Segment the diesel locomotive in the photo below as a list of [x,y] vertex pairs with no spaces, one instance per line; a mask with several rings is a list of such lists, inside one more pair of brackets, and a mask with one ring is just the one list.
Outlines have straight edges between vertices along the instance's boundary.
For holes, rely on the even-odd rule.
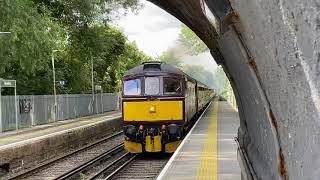
[[191,126],[196,118],[215,95],[215,91],[212,89],[192,78],[179,69],[167,64],[160,62],[146,62],[130,70],[129,70],[122,80],[122,114],[125,138],[124,143],[126,150],[132,153],[159,152],[171,153],[175,151]]

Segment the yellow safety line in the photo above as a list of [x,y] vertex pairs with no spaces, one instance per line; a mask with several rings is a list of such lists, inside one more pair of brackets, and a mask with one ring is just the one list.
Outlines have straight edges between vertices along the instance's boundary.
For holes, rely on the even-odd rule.
[[200,162],[200,166],[198,172],[198,179],[202,180],[207,179],[217,180],[218,178],[218,174],[217,169],[218,171],[217,152],[217,127],[218,107],[218,101],[214,101],[214,110],[212,116],[210,120],[210,124],[208,129],[208,133],[206,138],[204,148],[201,155]]

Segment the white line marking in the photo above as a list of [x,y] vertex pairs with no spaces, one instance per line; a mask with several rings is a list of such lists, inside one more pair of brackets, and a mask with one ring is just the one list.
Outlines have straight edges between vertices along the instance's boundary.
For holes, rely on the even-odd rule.
[[206,108],[198,119],[197,121],[187,135],[183,140],[179,146],[170,159],[162,170],[160,174],[158,175],[157,180],[161,180],[171,165],[173,161],[174,161],[176,157],[179,153],[180,150],[185,143],[186,141],[192,133],[194,129],[197,125],[200,120],[203,116],[204,114],[211,105],[212,104],[212,100],[209,105]]
[[0,145],[0,150],[13,147],[34,141],[40,140],[43,139],[54,136],[63,134],[64,133],[78,129],[86,127],[93,126],[93,125],[101,123],[103,121],[108,121],[116,119],[121,117],[121,115],[117,115],[119,116],[111,117],[109,118],[111,119],[100,120],[102,121],[95,122],[88,124],[76,127],[73,128],[60,131],[48,134],[36,137],[24,140],[12,143],[1,146]]

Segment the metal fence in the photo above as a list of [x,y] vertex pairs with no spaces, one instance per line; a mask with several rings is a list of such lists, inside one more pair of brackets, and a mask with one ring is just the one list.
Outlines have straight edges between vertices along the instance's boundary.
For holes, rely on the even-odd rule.
[[[105,93],[95,95],[95,101],[93,101],[92,95],[57,95],[57,112],[56,121],[66,120],[96,114],[117,110],[119,109],[119,97],[117,93]],[[54,95],[37,95],[35,96],[17,96],[17,118],[18,128],[22,128],[29,127],[37,125],[49,123],[54,121],[55,110],[54,105]],[[0,132],[12,130],[16,129],[16,120],[14,96],[2,96],[2,104],[1,108],[2,112],[2,122],[0,122]]]

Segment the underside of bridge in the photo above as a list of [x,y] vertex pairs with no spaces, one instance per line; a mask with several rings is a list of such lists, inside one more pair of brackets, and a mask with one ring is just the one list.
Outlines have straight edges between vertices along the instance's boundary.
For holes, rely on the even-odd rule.
[[259,179],[315,179],[320,178],[320,100],[319,96],[320,78],[320,2],[316,0],[293,0],[289,1],[281,0],[243,0],[239,1],[229,0],[149,0],[179,19],[193,30],[208,46],[212,55],[218,64],[222,65],[233,87],[236,97],[241,121],[238,133],[239,143],[248,159],[249,164],[252,168],[251,172]]

